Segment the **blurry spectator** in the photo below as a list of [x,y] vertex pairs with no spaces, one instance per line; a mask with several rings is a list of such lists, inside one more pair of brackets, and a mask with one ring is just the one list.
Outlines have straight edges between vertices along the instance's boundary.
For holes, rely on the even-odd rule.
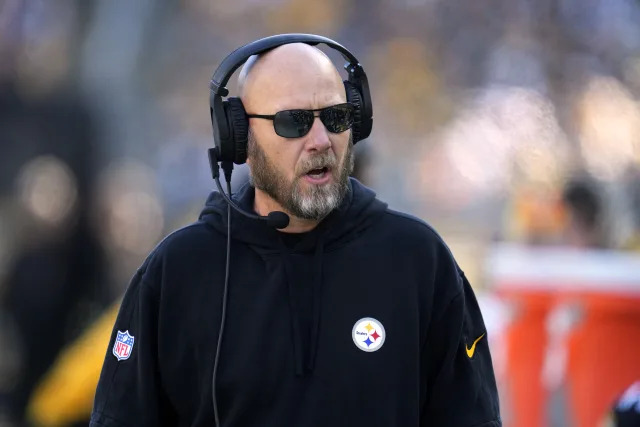
[[[86,108],[67,87],[35,99],[25,98],[9,82],[0,88],[0,165],[3,186],[0,194],[10,200],[11,209],[0,212],[5,220],[10,216],[16,236],[10,248],[11,254],[0,296],[0,309],[16,327],[11,335],[18,341],[2,351],[16,351],[20,365],[14,382],[7,382],[0,391],[0,414],[6,413],[16,423],[22,422],[26,405],[35,385],[50,366],[60,349],[80,332],[94,312],[109,299],[103,288],[102,253],[88,219],[90,192],[95,165],[92,160],[95,152],[92,146],[94,139],[90,117]],[[16,191],[13,195],[9,185],[17,182]]]
[[63,349],[50,370],[44,377],[33,393],[27,412],[27,418],[31,424],[43,427],[49,427],[79,425],[88,425],[96,389],[104,356],[104,350],[108,345],[110,337],[112,326],[115,321],[120,305],[119,301],[107,309],[78,339]]
[[636,427],[640,426],[640,381],[637,381],[628,388],[614,404],[612,410],[607,419],[604,423],[604,427]]
[[564,243],[570,246],[579,247],[602,247],[606,246],[606,238],[604,226],[604,216],[603,195],[600,189],[595,182],[589,178],[576,178],[568,182],[565,187],[563,192],[562,199],[567,212],[567,221],[564,236]]
[[508,240],[520,240],[529,245],[547,245],[559,243],[559,237],[566,224],[566,210],[557,191],[551,191],[535,186],[523,186],[514,190],[513,199],[506,213],[507,217],[505,223]]
[[623,242],[623,248],[629,250],[640,251],[640,169],[634,169],[629,175],[626,188],[629,201],[629,206],[631,211],[632,227],[630,236]]

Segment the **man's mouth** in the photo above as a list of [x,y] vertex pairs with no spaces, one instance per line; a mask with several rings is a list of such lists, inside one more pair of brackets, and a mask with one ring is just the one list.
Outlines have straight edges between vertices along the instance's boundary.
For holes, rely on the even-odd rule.
[[318,185],[322,185],[328,183],[332,177],[331,172],[331,168],[326,166],[321,168],[315,168],[308,171],[303,177],[308,183]]
[[307,172],[306,175],[314,179],[321,179],[325,174],[329,172],[329,168],[325,167],[321,167],[323,168],[319,168],[313,169]]

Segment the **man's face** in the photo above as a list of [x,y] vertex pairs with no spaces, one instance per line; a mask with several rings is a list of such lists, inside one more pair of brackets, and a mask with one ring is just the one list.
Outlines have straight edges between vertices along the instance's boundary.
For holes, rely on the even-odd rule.
[[[255,118],[250,119],[250,135],[248,147],[248,163],[250,167],[252,184],[280,204],[283,208],[299,218],[317,220],[323,218],[340,204],[348,188],[348,177],[353,168],[352,135],[351,130],[340,133],[330,133],[317,116],[309,133],[299,138],[285,138],[276,134],[271,120]],[[277,63],[265,61],[261,69],[253,70],[250,93],[245,102],[246,113],[272,115],[281,110],[294,109],[318,109],[346,102],[345,90],[339,75],[330,61],[322,57],[305,57],[279,57]]]
[[[250,132],[248,146],[249,155],[252,159],[251,168],[251,184],[266,193],[292,214],[300,218],[318,220],[323,218],[340,204],[348,189],[348,178],[353,169],[354,162],[352,138],[350,136],[345,154],[339,163],[333,151],[328,150],[323,153],[314,154],[299,161],[293,178],[287,178],[287,173],[278,166],[276,162],[272,162],[256,140],[252,132]],[[318,184],[309,181],[306,176],[310,170],[326,168],[324,183]]]

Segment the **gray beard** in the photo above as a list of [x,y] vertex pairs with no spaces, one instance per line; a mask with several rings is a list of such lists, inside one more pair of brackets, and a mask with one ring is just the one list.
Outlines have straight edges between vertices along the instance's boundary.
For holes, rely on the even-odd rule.
[[251,131],[248,137],[248,156],[251,160],[251,167],[250,182],[252,186],[263,191],[282,206],[287,211],[298,218],[318,221],[322,219],[339,206],[348,191],[348,180],[354,166],[353,139],[351,134],[342,164],[338,168],[335,154],[331,151],[310,158],[302,168],[307,170],[324,165],[330,165],[334,180],[330,183],[320,186],[312,185],[309,190],[305,191],[300,184],[301,177],[297,176],[293,182],[288,181],[283,173],[267,158],[266,154],[259,145]]

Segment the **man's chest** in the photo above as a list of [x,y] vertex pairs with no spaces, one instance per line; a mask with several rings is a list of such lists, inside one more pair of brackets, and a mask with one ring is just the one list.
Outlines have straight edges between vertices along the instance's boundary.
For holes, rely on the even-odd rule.
[[[264,410],[292,411],[299,394],[306,396],[298,405],[367,406],[359,396],[393,392],[402,385],[403,393],[417,392],[420,341],[419,308],[416,284],[409,280],[393,279],[394,274],[382,260],[342,254],[325,254],[319,269],[313,258],[295,257],[286,265],[276,258],[254,263],[250,266],[232,265],[226,323],[220,358],[218,389],[226,406],[255,404],[262,401],[272,401],[272,405]],[[222,302],[220,292],[204,292],[198,283],[198,303],[186,311],[176,333],[175,354],[164,359],[166,363],[161,368],[176,385],[192,384],[197,395],[210,394],[212,368],[219,325],[219,312]],[[301,359],[304,365],[302,374],[295,369]],[[172,372],[184,371],[182,378],[175,379]],[[273,402],[273,396],[281,396],[286,402]],[[312,351],[313,367],[307,366]]]

